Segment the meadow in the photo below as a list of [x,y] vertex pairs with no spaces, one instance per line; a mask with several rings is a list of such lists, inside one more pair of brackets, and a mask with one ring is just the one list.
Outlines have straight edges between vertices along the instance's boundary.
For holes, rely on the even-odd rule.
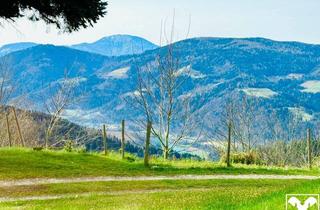
[[[10,197],[37,195],[56,195],[68,193],[70,197],[61,199],[7,202],[0,203],[1,209],[88,209],[244,209],[285,209],[285,195],[299,193],[319,193],[320,187],[320,181],[290,180],[207,180],[196,181],[192,180],[178,181],[148,181],[130,182],[90,183],[90,185],[85,183],[42,185],[35,187],[28,187],[22,186],[11,189],[10,193],[1,188],[1,195],[10,195]],[[82,193],[89,193],[84,195]]]
[[[271,179],[219,179],[198,180],[190,178],[186,180],[157,180],[107,181],[68,183],[55,183],[26,185],[0,186],[0,209],[7,209],[145,209],[258,209],[285,209],[285,195],[299,193],[320,193],[320,180],[288,179],[289,180]],[[222,163],[206,161],[184,160],[171,160],[166,161],[156,158],[152,158],[150,167],[143,167],[143,160],[128,154],[126,159],[122,160],[118,153],[112,152],[105,156],[99,153],[82,153],[59,151],[35,151],[31,149],[11,148],[1,148],[0,153],[0,182],[10,181],[18,181],[22,179],[47,178],[63,178],[111,176],[115,177],[162,176],[187,175],[205,175],[224,174],[229,175],[246,174],[277,175],[306,175],[319,176],[319,170],[315,168],[311,170],[305,169],[258,166],[238,165],[227,167]]]
[[0,148],[0,179],[6,179],[4,180],[31,178],[52,178],[73,177],[108,176],[126,176],[157,175],[171,175],[192,174],[199,175],[222,174],[271,174],[294,175],[316,175],[320,174],[320,170],[317,168],[310,170],[306,168],[277,167],[265,166],[236,164],[231,167],[227,167],[224,163],[208,161],[199,161],[187,159],[177,160],[164,160],[161,158],[151,158],[150,163],[150,167],[144,167],[142,159],[126,154],[127,159],[122,160],[120,154],[113,152],[109,152],[107,156],[99,153],[83,153],[59,151],[35,151],[31,149],[23,148]]

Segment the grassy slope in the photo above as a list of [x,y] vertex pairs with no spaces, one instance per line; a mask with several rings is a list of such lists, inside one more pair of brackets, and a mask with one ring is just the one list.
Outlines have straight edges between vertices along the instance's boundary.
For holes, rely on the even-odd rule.
[[121,161],[118,155],[112,154],[106,157],[99,154],[84,154],[48,151],[34,151],[27,149],[9,149],[5,148],[0,150],[0,179],[15,179],[28,178],[51,177],[70,177],[93,176],[128,176],[151,175],[164,175],[187,174],[301,174],[316,175],[320,174],[318,169],[311,170],[295,169],[271,168],[252,166],[235,166],[231,168],[227,168],[223,165],[211,162],[200,162],[187,160],[181,161],[170,161],[152,160],[152,167],[148,168],[143,167],[142,160],[137,160],[133,162]]
[[[19,209],[56,209],[130,209],[220,209],[224,209],[228,210],[237,209],[243,210],[258,209],[285,209],[285,194],[290,193],[318,193],[320,189],[320,181],[278,180],[209,180],[205,181],[151,181],[127,183],[95,183],[91,186],[93,191],[114,191],[129,190],[138,192],[118,195],[92,195],[88,197],[81,197],[69,199],[63,199],[44,201],[31,201],[0,203],[1,210],[12,207],[19,207]],[[73,189],[78,189],[78,192],[86,192],[90,188],[83,184],[73,184],[65,186],[64,188],[60,185],[49,185],[33,190],[36,191],[40,190],[39,194],[46,192],[50,194],[63,191],[74,192]],[[179,189],[179,192],[167,192],[145,193],[140,191],[146,189]],[[30,193],[26,191],[23,195]]]

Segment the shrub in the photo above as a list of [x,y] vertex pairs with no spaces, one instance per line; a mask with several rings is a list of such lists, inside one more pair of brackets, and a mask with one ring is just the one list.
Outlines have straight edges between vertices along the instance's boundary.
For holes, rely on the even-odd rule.
[[126,156],[125,159],[129,162],[134,162],[135,160],[135,158],[134,157]]
[[81,153],[86,153],[87,151],[85,146],[83,144],[82,146],[76,147],[75,150],[76,152]]
[[[301,167],[306,165],[307,163],[307,148],[306,141],[304,140],[292,140],[287,142],[285,141],[278,141],[270,142],[269,141],[267,145],[262,145],[257,148],[257,150],[259,153],[262,160],[268,165],[280,166],[282,167],[286,166],[290,166]],[[313,148],[314,153],[313,156],[316,156],[316,147]],[[317,145],[312,144],[315,146]]]
[[41,147],[33,147],[33,150],[36,151],[41,151],[45,148]]
[[[236,153],[231,153],[230,158],[231,163],[238,164],[245,164],[249,165],[254,164],[262,164],[262,162],[259,156],[256,152],[234,152]],[[224,154],[221,159],[221,163],[222,162],[226,163],[226,154]]]
[[66,142],[65,140],[64,149],[64,150],[68,152],[72,152],[73,150],[73,141],[71,140],[67,140]]
[[312,161],[312,165],[318,168],[320,167],[320,156],[316,157],[314,157]]

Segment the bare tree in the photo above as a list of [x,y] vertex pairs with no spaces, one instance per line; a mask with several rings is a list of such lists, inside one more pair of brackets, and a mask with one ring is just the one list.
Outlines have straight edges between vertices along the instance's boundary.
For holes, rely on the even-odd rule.
[[7,105],[8,102],[12,94],[14,89],[12,83],[11,78],[12,80],[12,71],[10,67],[10,63],[8,58],[0,58],[0,104],[2,107],[6,105]]
[[[207,127],[205,135],[208,140],[207,142],[216,154],[217,152],[219,156],[222,157],[226,154],[226,150],[228,141],[228,129],[231,124],[231,132],[232,136],[234,136],[234,130],[232,128],[235,123],[236,117],[236,104],[235,95],[231,94],[223,103],[221,107],[221,111],[218,111],[214,117],[210,112],[208,117],[205,117],[211,119],[207,121]],[[231,147],[232,151],[237,151],[237,142],[235,142],[235,138],[232,138]]]
[[75,92],[74,90],[76,85],[76,81],[71,78],[70,80],[67,75],[66,73],[64,77],[64,78],[55,83],[53,87],[48,87],[53,89],[55,93],[51,94],[53,93],[48,94],[47,98],[45,98],[44,105],[46,110],[49,115],[49,120],[45,133],[45,147],[48,148],[50,139],[52,136],[52,134],[58,123],[60,121],[64,111],[69,106],[75,101]]
[[3,139],[7,139],[8,137],[8,142],[11,147],[12,141],[10,131],[10,121],[6,119],[8,119],[8,115],[9,115],[7,106],[10,98],[13,92],[13,87],[11,83],[12,75],[11,76],[12,71],[10,67],[10,65],[9,58],[5,57],[7,58],[2,57],[1,59],[0,57],[0,114],[2,117],[3,115],[1,123],[6,125],[6,129],[7,137],[1,138]]
[[261,110],[259,110],[259,103],[258,99],[241,94],[237,93],[238,94],[232,94],[228,97],[224,103],[223,108],[221,113],[217,113],[220,119],[218,125],[212,125],[212,130],[208,134],[210,139],[215,142],[219,141],[224,143],[226,142],[228,131],[227,133],[228,124],[232,124],[232,129],[231,131],[233,139],[232,148],[235,151],[239,151],[250,152],[252,149],[258,142],[260,139],[261,129],[258,134],[257,129],[258,124],[257,120],[260,114],[261,116]]
[[257,99],[252,97],[250,98],[244,94],[242,94],[235,112],[236,113],[235,118],[236,118],[233,123],[233,127],[234,136],[241,146],[243,151],[250,152],[254,145],[258,142],[259,138],[258,133],[257,133],[255,128],[257,124],[257,117],[259,112],[259,108]]
[[160,50],[154,61],[151,62],[145,66],[138,68],[137,89],[132,95],[133,101],[136,107],[143,111],[145,117],[137,123],[143,125],[144,128],[140,130],[145,130],[146,122],[152,122],[151,134],[158,140],[162,147],[164,160],[168,158],[170,152],[180,143],[193,133],[193,128],[195,127],[193,107],[190,104],[190,95],[183,95],[182,88],[187,79],[186,75],[187,75],[191,67],[187,67],[181,68],[180,60],[176,53],[173,43],[174,33],[174,24],[173,24],[169,38],[165,35],[167,45]]
[[261,130],[262,135],[263,133],[264,140],[263,144],[259,145],[258,151],[260,155],[260,157],[266,164],[271,165],[285,166],[288,165],[300,166],[306,164],[307,160],[307,152],[306,148],[307,146],[305,138],[306,134],[305,133],[307,126],[306,122],[304,122],[298,114],[289,109],[288,109],[286,113],[284,109],[276,110],[269,107],[269,111],[266,116],[264,122],[266,126],[266,130]]

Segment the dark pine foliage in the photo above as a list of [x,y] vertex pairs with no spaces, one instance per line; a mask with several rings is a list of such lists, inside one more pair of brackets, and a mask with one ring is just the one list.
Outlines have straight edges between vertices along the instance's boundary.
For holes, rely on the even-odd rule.
[[32,11],[31,15],[27,17],[33,21],[44,20],[48,24],[54,24],[58,29],[62,29],[67,32],[77,31],[81,28],[86,28],[89,26],[91,26],[99,20],[99,18],[103,17],[106,13],[107,2],[104,0],[5,0],[0,2],[0,18],[7,20],[15,21],[18,18],[26,16],[26,11]]

